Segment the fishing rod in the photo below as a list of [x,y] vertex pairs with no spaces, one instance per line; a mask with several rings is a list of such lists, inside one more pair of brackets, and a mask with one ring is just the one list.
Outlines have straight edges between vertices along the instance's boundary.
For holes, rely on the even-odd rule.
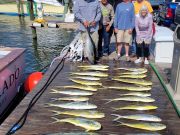
[[[6,134],[6,135],[10,135],[15,133],[17,131],[22,128],[26,121],[28,114],[31,109],[42,95],[46,90],[47,88],[58,74],[61,72],[64,66],[65,60],[67,55],[70,50],[70,49],[69,47],[66,53],[58,64],[52,72],[50,76],[43,87],[39,90],[31,100],[27,108],[20,118],[10,129]],[[63,64],[59,71],[56,70],[59,68],[62,63],[63,63]]]

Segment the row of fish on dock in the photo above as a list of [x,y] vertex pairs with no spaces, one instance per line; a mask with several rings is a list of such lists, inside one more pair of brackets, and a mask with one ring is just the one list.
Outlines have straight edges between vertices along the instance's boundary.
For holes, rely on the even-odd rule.
[[[115,87],[117,86],[109,86],[108,89],[113,90],[117,90],[122,91],[122,90],[126,91],[130,91],[128,92],[123,94],[119,94],[119,98],[110,99],[106,99],[109,101],[105,103],[108,103],[118,101],[118,102],[123,101],[130,103],[135,102],[139,103],[137,104],[139,105],[132,105],[132,104],[122,107],[114,107],[112,108],[116,111],[124,110],[143,111],[155,110],[159,107],[152,105],[149,104],[155,102],[155,99],[151,98],[151,93],[150,93],[153,83],[150,81],[143,79],[147,77],[147,71],[149,71],[145,68],[118,68],[114,70],[120,70],[120,71],[124,70],[126,72],[121,72],[117,75],[113,77],[112,76],[112,80],[123,83],[126,85]],[[122,115],[116,114],[110,114],[117,117],[113,121],[120,123],[120,125],[122,125],[133,128],[140,129],[148,131],[158,131],[162,130],[166,128],[166,125],[165,125],[159,122],[163,121],[157,116],[145,113],[140,113],[136,114],[127,115],[129,114]],[[118,121],[121,119],[125,119],[137,121],[138,122],[133,123]],[[150,133],[149,134],[153,135],[154,134],[159,134],[157,133]],[[149,105],[143,105],[147,103]],[[148,133],[144,133],[147,135]],[[142,105],[140,104],[143,103]]]
[[[118,102],[122,101],[127,102],[138,102],[139,105],[130,105],[122,107],[112,107],[114,111],[127,110],[140,110],[138,111],[154,110],[159,107],[152,105],[140,105],[139,103],[151,103],[155,101],[154,99],[150,97],[151,95],[150,91],[153,83],[142,78],[147,77],[147,69],[143,68],[118,68],[113,70],[120,71],[124,70],[126,72],[119,73],[112,77],[111,80],[127,84],[129,85],[107,86],[103,86],[101,79],[107,79],[109,75],[108,75],[107,71],[109,70],[109,66],[103,65],[86,65],[82,66],[78,66],[79,72],[71,72],[69,80],[75,83],[74,85],[64,86],[57,86],[51,89],[51,93],[67,95],[68,96],[57,98],[52,98],[52,102],[53,101],[57,103],[47,103],[47,106],[60,108],[66,110],[51,110],[54,114],[52,118],[56,121],[53,123],[62,122],[70,123],[83,128],[87,131],[94,131],[102,129],[102,124],[95,120],[106,117],[104,113],[98,111],[98,107],[94,104],[89,103],[89,98],[99,89],[106,89],[123,91],[127,91],[127,93],[119,94],[119,98],[109,99],[103,99],[106,103],[104,104],[108,104],[111,102]],[[133,128],[141,129],[149,131],[157,131],[165,129],[167,127],[163,124],[159,123],[162,120],[158,117],[153,115],[147,114],[141,114],[124,115],[114,114],[110,114],[117,117],[113,121],[120,123],[122,125]],[[119,121],[121,119],[126,119],[138,121],[135,123],[127,123]],[[62,119],[58,119],[55,115],[64,115],[71,116],[73,117]],[[60,101],[67,101],[65,102],[56,104]],[[149,133],[152,135],[157,133]],[[138,122],[143,121],[145,122]],[[148,135],[148,133],[145,134]]]
[[[53,110],[51,111],[57,115],[63,115],[74,116],[72,117],[63,119],[59,119],[53,116],[52,118],[55,120],[55,124],[57,122],[63,122],[70,123],[76,126],[82,127],[83,128],[87,131],[93,131],[100,130],[103,126],[97,121],[93,119],[98,119],[106,117],[104,116],[106,115],[102,112],[98,111],[98,107],[94,104],[91,104],[89,101],[90,96],[94,95],[97,90],[102,86],[102,83],[99,81],[103,78],[107,78],[109,74],[105,73],[98,72],[92,72],[98,70],[97,69],[101,71],[108,71],[109,66],[99,65],[95,65],[93,66],[78,66],[78,67],[81,72],[74,72],[70,73],[70,78],[68,79],[75,83],[74,85],[64,86],[56,86],[55,88],[51,89],[51,93],[58,94],[68,95],[69,96],[58,98],[52,98],[53,101],[69,101],[61,103],[57,104],[53,103],[49,103],[46,105],[53,107],[57,107],[63,109],[69,109],[64,111],[62,109],[61,111]],[[91,72],[87,72],[89,71],[93,71]]]

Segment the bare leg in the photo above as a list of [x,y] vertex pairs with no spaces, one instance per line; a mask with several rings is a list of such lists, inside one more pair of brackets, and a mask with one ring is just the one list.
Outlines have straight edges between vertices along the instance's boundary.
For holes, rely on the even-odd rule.
[[117,54],[120,56],[121,55],[122,43],[117,43]]
[[125,50],[126,56],[129,56],[129,44],[126,43],[125,46]]

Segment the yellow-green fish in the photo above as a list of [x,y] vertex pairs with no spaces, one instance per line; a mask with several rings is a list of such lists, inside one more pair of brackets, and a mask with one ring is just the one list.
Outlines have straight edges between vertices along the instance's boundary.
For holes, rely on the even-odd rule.
[[133,123],[119,122],[121,126],[122,125],[127,126],[133,128],[146,130],[151,131],[158,131],[162,130],[166,128],[166,125],[159,123],[147,123],[145,122]]
[[77,67],[84,68],[109,68],[109,66],[107,65],[81,65],[83,66],[79,66]]
[[53,91],[49,93],[57,93],[66,95],[79,96],[90,96],[94,94],[94,93],[89,91],[75,90],[62,90],[50,89]]
[[151,90],[151,87],[149,86],[144,87],[146,86],[132,86],[134,87],[130,86],[111,86],[106,88],[111,89],[122,90],[135,91],[147,91]]
[[158,108],[157,106],[151,105],[129,105],[127,106],[115,108],[112,109],[117,110],[137,110],[141,111],[150,110],[154,110]]
[[147,69],[145,68],[118,68],[116,69],[123,70],[134,72],[141,72],[146,71],[147,73]]
[[123,101],[134,102],[132,101],[139,102],[143,102],[148,103],[156,101],[152,98],[148,97],[131,96],[125,96],[121,97],[113,99],[104,99],[109,101],[105,104],[115,101]]
[[142,79],[148,76],[144,74],[140,74],[142,75],[121,75],[114,78],[127,78],[138,79]]
[[69,79],[72,81],[79,84],[84,85],[97,86],[102,86],[102,83],[95,81],[82,80],[78,79]]
[[141,80],[135,79],[122,79],[115,78],[111,79],[114,80],[126,83],[135,84],[139,85],[146,86],[152,85],[152,82],[151,81],[147,81],[142,79]]
[[101,129],[101,125],[100,123],[96,121],[83,118],[77,118],[79,117],[75,118],[69,118],[61,119],[61,120],[54,117],[51,117],[56,121],[52,123],[64,122],[72,124],[76,126],[81,127],[85,129],[86,129],[87,133],[89,131],[94,131],[99,130]]
[[105,116],[105,114],[97,111],[95,110],[70,110],[66,111],[51,111],[55,113],[55,115],[59,115],[63,114],[64,115],[68,115],[80,117],[89,118],[104,118]]
[[56,88],[62,88],[69,89],[67,88],[77,89],[91,91],[97,91],[98,87],[92,86],[78,85],[71,85],[67,86],[56,86]]
[[108,77],[108,74],[107,73],[97,72],[71,72],[72,75],[76,75],[89,76],[102,77]]
[[130,134],[125,134],[128,135],[162,135],[158,133],[128,133]]
[[88,68],[82,68],[82,70],[87,71],[108,71],[108,69],[106,68],[98,68],[94,67],[90,67]]
[[75,79],[80,79],[92,81],[97,81],[101,80],[101,78],[95,77],[89,76],[91,77],[85,76],[74,76],[70,78]]
[[118,94],[121,96],[134,96],[147,97],[151,96],[151,94],[150,93],[140,92],[129,92],[131,93]]
[[87,101],[90,99],[87,97],[77,96],[73,96],[71,97],[67,97],[55,98],[51,98],[52,101]]
[[118,74],[121,75],[138,75],[147,73],[147,70],[143,70],[145,71],[132,72],[125,72]]
[[139,114],[125,115],[111,114],[112,115],[118,117],[112,121],[116,121],[120,119],[128,119],[132,120],[145,121],[158,122],[162,121],[162,119],[156,116],[148,114]]
[[98,107],[96,105],[88,103],[89,102],[70,102],[68,103],[54,104],[48,103],[46,104],[50,107],[57,107],[67,109],[82,110],[95,109]]
[[[48,134],[44,134],[47,135],[101,135],[97,133],[87,132],[70,132],[64,133],[66,132],[61,132],[59,133],[54,133],[50,134],[52,133]],[[154,135],[154,134],[153,133],[153,135]],[[155,133],[155,135],[156,135],[156,134]],[[158,135],[159,135],[159,134],[158,133]]]

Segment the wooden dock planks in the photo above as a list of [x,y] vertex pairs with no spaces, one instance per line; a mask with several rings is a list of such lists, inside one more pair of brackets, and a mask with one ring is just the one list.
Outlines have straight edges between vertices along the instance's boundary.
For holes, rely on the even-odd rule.
[[[114,102],[107,104],[103,104],[107,101],[103,101],[102,99],[109,99],[113,98],[118,97],[118,94],[124,93],[127,91],[122,91],[102,89],[98,90],[94,95],[90,97],[90,103],[96,104],[98,106],[98,110],[105,113],[106,117],[96,120],[101,123],[103,127],[102,130],[96,132],[102,135],[107,135],[111,134],[124,135],[130,133],[152,133],[144,130],[135,129],[123,126],[118,126],[117,123],[112,122],[113,118],[110,114],[114,113],[127,115],[126,114],[144,113],[151,114],[158,116],[163,119],[162,123],[168,127],[164,130],[157,133],[164,135],[180,135],[180,130],[179,126],[180,124],[180,120],[177,115],[172,105],[164,91],[158,79],[155,74],[150,67],[147,67],[149,72],[148,73],[148,80],[151,80],[153,83],[153,87],[151,91],[152,96],[156,101],[152,104],[160,107],[156,110],[148,111],[133,111],[123,110],[114,112],[111,107],[119,107],[132,104],[129,102],[124,102],[122,101],[118,102]],[[83,129],[67,123],[60,123],[50,124],[54,121],[51,117],[52,113],[48,110],[53,109],[59,110],[57,108],[45,108],[44,105],[49,102],[51,97],[61,97],[64,95],[56,94],[49,94],[50,89],[55,86],[62,85],[70,85],[74,83],[68,80],[69,72],[73,71],[77,71],[77,64],[71,63],[66,63],[64,68],[60,74],[55,79],[30,112],[26,122],[23,128],[16,133],[18,135],[39,135],[51,133],[66,132],[80,131],[80,132],[84,131]],[[49,75],[52,71],[51,69],[46,73],[45,77],[35,90],[31,93],[26,96],[26,97],[21,103],[5,121],[0,127],[0,135],[4,135],[10,127],[14,124],[24,111],[33,95],[37,92],[37,89],[41,87]],[[104,61],[101,63],[110,65],[110,70],[108,71],[110,75],[116,74],[116,72],[111,70],[116,67],[135,67],[134,63],[122,62]],[[124,85],[118,82],[112,81],[109,79],[105,79],[101,81],[108,86],[117,85]],[[68,116],[62,115],[57,118],[65,118]],[[129,120],[123,120],[121,121],[132,122]],[[136,104],[142,104],[141,102]]]

